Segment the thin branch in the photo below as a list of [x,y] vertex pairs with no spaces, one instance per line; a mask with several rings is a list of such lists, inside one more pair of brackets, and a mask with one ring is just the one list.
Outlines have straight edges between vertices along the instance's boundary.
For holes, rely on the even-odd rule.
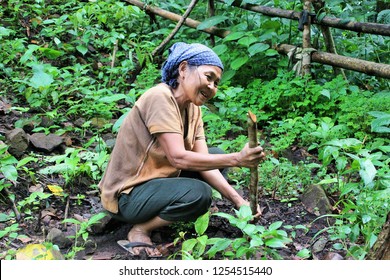
[[179,22],[177,23],[175,27],[172,31],[167,37],[167,38],[163,40],[163,41],[152,53],[152,57],[153,57],[158,54],[162,53],[165,47],[169,42],[177,33],[180,29],[186,20],[187,18],[194,8],[199,0],[192,0],[189,6],[186,11],[183,15]]

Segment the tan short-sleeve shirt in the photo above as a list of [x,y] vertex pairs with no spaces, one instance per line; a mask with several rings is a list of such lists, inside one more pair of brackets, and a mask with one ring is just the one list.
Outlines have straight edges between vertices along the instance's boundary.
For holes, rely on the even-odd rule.
[[[145,92],[137,101],[134,106],[124,120],[118,133],[116,143],[111,155],[108,165],[99,185],[103,207],[113,213],[118,213],[118,196],[122,193],[129,193],[134,186],[146,181],[156,178],[175,177],[179,176],[180,171],[172,166],[169,162],[155,135],[158,133],[178,133],[184,136],[184,126],[181,114],[178,106],[173,94],[168,86],[164,84],[160,84]],[[184,142],[185,150],[192,150],[196,140],[205,139],[201,112],[201,108],[191,103],[187,109],[187,120],[188,128]]]

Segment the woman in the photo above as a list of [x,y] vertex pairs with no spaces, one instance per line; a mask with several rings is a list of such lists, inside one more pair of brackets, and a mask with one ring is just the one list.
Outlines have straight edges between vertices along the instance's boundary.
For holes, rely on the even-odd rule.
[[[249,148],[248,144],[239,152],[227,154],[210,154],[206,143],[200,106],[215,96],[223,71],[223,64],[217,55],[206,46],[199,44],[176,43],[169,50],[169,55],[162,68],[162,82],[144,93],[137,101],[120,128],[115,146],[105,173],[99,185],[103,207],[116,217],[133,225],[127,237],[128,241],[119,245],[127,248],[132,254],[137,255],[143,250],[151,257],[157,257],[161,255],[159,251],[153,247],[150,237],[152,231],[177,221],[190,221],[207,212],[211,202],[211,186],[232,202],[236,208],[249,204],[230,185],[219,170],[228,167],[255,167],[264,156],[263,149],[259,146],[255,148]],[[202,180],[186,177],[182,171],[192,171],[197,173]]]

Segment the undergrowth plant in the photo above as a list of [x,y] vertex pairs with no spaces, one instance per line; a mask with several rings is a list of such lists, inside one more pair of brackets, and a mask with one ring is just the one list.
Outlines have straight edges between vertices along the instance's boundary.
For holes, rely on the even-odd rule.
[[336,139],[323,143],[319,149],[319,156],[325,166],[334,166],[336,172],[329,175],[323,180],[319,182],[340,197],[335,207],[339,209],[340,213],[336,215],[332,215],[336,220],[333,226],[326,229],[333,240],[338,240],[341,242],[337,245],[337,249],[344,248],[351,257],[358,259],[363,259],[375,242],[387,215],[390,210],[390,170],[389,166],[390,160],[388,154],[390,150],[390,142],[386,139],[379,139],[373,143],[366,143],[354,138],[348,138],[344,139]]
[[107,215],[103,212],[99,213],[91,216],[88,220],[84,221],[80,221],[73,218],[69,218],[62,221],[63,223],[67,223],[72,224],[76,227],[75,234],[75,235],[69,237],[73,239],[74,239],[74,243],[70,250],[66,255],[67,260],[68,259],[74,259],[77,253],[85,249],[85,245],[89,238],[89,231],[91,227],[95,224],[99,223],[99,221]]
[[236,216],[225,213],[215,213],[213,215],[225,218],[229,221],[231,225],[240,229],[244,236],[233,239],[225,238],[209,238],[206,233],[209,223],[210,215],[209,211],[196,220],[195,225],[196,237],[185,240],[185,233],[180,233],[181,237],[174,241],[177,242],[183,238],[182,248],[180,252],[182,259],[212,259],[216,258],[233,259],[279,259],[281,258],[276,249],[283,248],[292,241],[287,235],[287,232],[281,229],[282,222],[276,222],[272,224],[267,228],[251,223],[253,219],[252,213],[249,206],[242,206],[239,210],[235,210]]
[[273,199],[277,199],[283,202],[288,202],[298,200],[304,189],[313,182],[313,170],[318,170],[321,166],[316,163],[305,163],[301,161],[295,164],[285,158],[281,158],[277,159],[272,157],[260,164],[260,171],[259,184],[262,188],[263,194],[269,196]]

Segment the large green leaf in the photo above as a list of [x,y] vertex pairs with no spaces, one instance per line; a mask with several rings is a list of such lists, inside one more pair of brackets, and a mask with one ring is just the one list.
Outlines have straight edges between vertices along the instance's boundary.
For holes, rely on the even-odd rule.
[[122,99],[126,99],[128,97],[124,94],[116,94],[109,96],[105,96],[99,99],[100,102],[105,103],[112,103]]
[[372,121],[371,126],[371,130],[372,132],[381,133],[390,133],[390,126],[389,128],[390,122],[390,114],[385,112],[373,111],[368,113],[376,118],[376,119]]
[[[207,252],[207,253],[209,256],[210,257],[214,257],[217,252],[219,252],[223,251],[227,248],[229,247],[232,242],[232,240],[225,238],[218,238],[214,244]],[[209,244],[210,244],[209,240],[208,243]]]
[[88,48],[86,46],[82,45],[78,45],[77,47],[76,45],[76,48],[80,53],[84,55],[88,52]]
[[276,238],[273,238],[269,239],[265,241],[265,245],[272,248],[282,248],[286,247],[283,241],[283,240]]
[[239,57],[232,61],[231,66],[232,69],[237,70],[241,67],[246,63],[249,61],[249,57],[246,55],[242,55],[244,56]]
[[273,223],[269,226],[269,231],[272,231],[277,229],[280,228],[283,222],[282,221],[278,221]]
[[12,165],[6,165],[1,167],[1,171],[8,180],[16,182],[15,181],[17,180],[18,176],[17,169]]
[[377,172],[377,171],[374,165],[370,159],[362,159],[364,160],[360,160],[360,169],[359,173],[364,182],[366,186],[371,184],[373,181]]
[[219,44],[221,45],[218,45],[213,48],[214,52],[218,55],[222,55],[223,54],[227,51],[228,51],[228,47],[224,44]]
[[20,61],[22,64],[26,63],[29,59],[33,57],[33,52],[40,48],[38,47],[40,46],[34,45],[30,45],[29,44],[28,49],[20,59]]
[[240,38],[237,43],[246,47],[248,47],[252,44],[257,41],[257,38],[252,36],[246,36],[241,38]]
[[44,70],[44,66],[42,65],[37,64],[33,66],[33,76],[30,80],[30,85],[33,87],[38,89],[42,87],[46,87],[50,86],[53,82],[54,80],[52,75],[45,72]]
[[239,32],[233,32],[228,35],[223,39],[226,41],[232,41],[237,40],[245,36],[246,34],[247,33],[241,31]]
[[204,233],[208,227],[209,223],[209,212],[206,212],[205,214],[199,217],[198,218],[195,223],[195,229],[198,235],[200,235],[204,234]]
[[270,48],[271,47],[267,44],[263,43],[257,43],[252,45],[247,49],[251,57],[258,53],[263,52]]
[[11,29],[10,29],[0,26],[0,38],[8,36],[12,33],[15,33],[15,31],[14,31]]
[[214,16],[207,19],[198,25],[197,28],[199,30],[203,30],[209,28],[218,24],[222,22],[223,22],[228,19],[228,17],[221,15],[217,15],[219,16]]
[[51,59],[53,60],[65,54],[63,53],[65,52],[57,50],[50,48],[40,48],[39,50],[41,51],[43,55],[49,59]]

